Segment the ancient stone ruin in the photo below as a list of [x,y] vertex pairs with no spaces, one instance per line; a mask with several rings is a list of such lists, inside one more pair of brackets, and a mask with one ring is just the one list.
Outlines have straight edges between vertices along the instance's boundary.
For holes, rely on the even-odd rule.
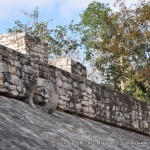
[[47,44],[44,43],[39,39],[35,37],[32,37],[24,33],[14,33],[10,34],[4,34],[0,35],[0,95],[5,95],[3,96],[19,99],[22,101],[27,102],[34,107],[39,107],[51,113],[57,107],[65,111],[74,113],[108,123],[121,127],[137,131],[148,134],[150,134],[150,103],[143,102],[136,99],[128,96],[124,94],[111,90],[99,84],[93,82],[87,79],[87,75],[86,68],[79,63],[69,59],[62,59],[50,61],[48,59]]

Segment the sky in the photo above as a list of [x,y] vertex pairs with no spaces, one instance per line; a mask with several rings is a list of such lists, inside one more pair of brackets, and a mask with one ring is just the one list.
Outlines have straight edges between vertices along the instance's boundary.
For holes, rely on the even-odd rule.
[[[40,20],[42,21],[46,21],[52,19],[54,20],[51,22],[50,23],[50,28],[52,28],[56,26],[57,25],[63,25],[68,24],[72,21],[70,20],[74,20],[78,21],[80,18],[79,16],[93,0],[0,0],[0,34],[3,33],[7,33],[7,29],[10,28],[12,28],[14,26],[14,22],[15,20],[19,20],[23,22],[26,22],[28,18],[21,12],[23,10],[30,13],[34,10],[35,6],[38,6],[40,14]],[[113,5],[116,0],[96,0],[103,3],[107,3],[111,6],[113,6]],[[126,0],[126,2],[129,6],[129,4],[137,2],[137,0]]]

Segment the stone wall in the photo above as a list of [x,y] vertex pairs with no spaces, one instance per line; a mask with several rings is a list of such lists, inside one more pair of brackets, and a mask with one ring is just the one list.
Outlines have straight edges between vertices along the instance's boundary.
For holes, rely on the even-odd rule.
[[33,56],[36,60],[45,61],[43,62],[48,62],[48,61],[47,44],[43,42],[38,38],[30,36],[26,35],[28,34],[22,33],[13,33],[9,34],[0,34],[0,44],[12,49],[20,52],[21,53],[28,55],[33,58]]
[[53,60],[49,61],[49,65],[50,64],[57,67],[58,68],[62,68],[60,69],[65,70],[72,74],[75,74],[86,78],[87,76],[87,72],[86,67],[79,63],[80,62],[75,62],[74,60],[70,59],[56,59],[58,60]]
[[70,73],[66,71],[41,61],[29,56],[5,47],[1,45],[0,48],[0,94],[2,95],[14,97],[19,98],[23,100],[27,97],[28,85],[33,80],[38,77],[49,80],[55,84],[59,92],[59,105],[58,107],[64,110],[72,112],[77,113],[84,116],[91,117],[97,120],[102,121],[116,125],[122,127],[127,128],[145,133],[150,134],[150,103],[146,103],[120,93],[109,89],[103,86],[86,79],[85,76],[79,76],[79,74]]

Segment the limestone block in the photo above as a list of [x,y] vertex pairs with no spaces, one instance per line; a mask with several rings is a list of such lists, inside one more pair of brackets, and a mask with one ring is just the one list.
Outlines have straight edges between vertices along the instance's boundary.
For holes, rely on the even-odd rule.
[[56,78],[52,77],[51,76],[50,81],[55,84],[56,84]]
[[11,72],[11,67],[12,66],[8,65],[8,72],[12,73]]
[[76,109],[79,110],[81,109],[81,103],[76,103],[78,104],[75,104]]
[[118,111],[119,109],[119,107],[117,106],[115,106],[115,110]]
[[71,102],[70,104],[70,108],[74,108],[74,103]]
[[18,96],[18,91],[16,90],[11,92],[14,96]]
[[0,86],[0,92],[8,92],[7,88],[4,87],[6,86]]
[[66,77],[62,75],[61,79],[63,80],[61,81],[66,81]]
[[134,111],[132,111],[132,120],[136,120],[138,115],[138,112]]
[[67,60],[65,59],[60,59],[60,61],[56,62],[56,65],[60,65],[65,66],[67,65]]
[[139,122],[140,121],[136,120],[132,122],[132,125],[133,127],[138,129],[139,127]]
[[77,82],[73,82],[73,87],[77,87]]
[[84,100],[86,100],[87,102],[88,98],[87,96],[86,96],[84,96]]
[[39,75],[39,70],[37,70],[33,69],[33,74],[38,77]]
[[0,73],[0,79],[3,79],[3,75],[4,74]]
[[59,90],[59,94],[62,95],[66,95],[66,93],[64,89],[60,88]]
[[92,98],[96,99],[96,95],[94,94],[92,94]]
[[106,110],[109,110],[110,106],[106,106]]
[[138,116],[138,120],[142,120],[142,116]]
[[26,73],[32,73],[32,70],[31,66],[27,66],[25,65],[24,64],[23,69]]
[[23,88],[23,94],[26,94],[27,92],[27,90],[24,86]]
[[22,87],[21,86],[17,86],[17,91],[20,92],[22,91]]
[[12,74],[16,74],[16,67],[11,67],[11,72]]
[[60,77],[62,77],[62,73],[60,71],[56,71],[56,77],[62,78]]
[[56,84],[58,87],[62,87],[62,83],[63,84],[60,78],[57,78],[56,80]]
[[106,113],[106,117],[109,118],[110,116],[110,111],[107,110]]
[[67,91],[67,97],[72,97],[73,93],[69,91]]
[[4,85],[3,84],[3,80],[1,78],[0,80],[0,86]]
[[63,100],[59,99],[59,105],[58,103],[59,108],[61,106],[63,106],[63,102],[65,102]]
[[21,68],[21,66],[20,62],[16,61],[14,62],[15,66],[16,67]]
[[64,89],[66,89],[67,85],[66,81],[65,83],[64,81],[62,87]]
[[89,105],[93,105],[93,101],[91,100],[89,100]]
[[148,128],[149,127],[148,123],[144,120],[140,122],[140,127],[144,129]]
[[88,99],[92,99],[92,95],[87,95]]
[[84,113],[88,113],[89,111],[88,107],[83,107],[82,109]]
[[73,79],[69,78],[67,79],[68,83],[72,84],[72,80]]
[[7,37],[4,37],[0,40],[3,42],[7,41]]
[[84,96],[88,96],[87,92],[85,91],[86,92],[82,92],[83,97]]
[[89,112],[90,114],[94,114],[94,111],[93,107],[89,107]]
[[66,101],[70,101],[70,98],[66,97],[67,96],[60,95],[60,99]]
[[9,88],[9,84],[10,83],[6,82],[4,83],[4,87],[5,87]]
[[66,82],[64,83],[63,84],[63,88],[67,90],[71,90],[72,89],[72,85]]
[[15,40],[15,37],[13,36],[8,36],[8,38],[6,39],[11,40]]
[[0,34],[0,39],[2,39],[3,35],[4,34]]
[[8,72],[9,70],[8,65],[7,64],[0,61],[0,73],[3,72]]
[[88,106],[89,105],[88,101],[81,101],[81,104],[84,106]]
[[68,59],[67,62],[68,65],[71,65],[72,64],[72,60],[70,59]]
[[80,83],[80,87],[81,91],[86,91],[86,87],[85,83],[81,84]]
[[1,54],[0,56],[0,61],[1,61],[3,57],[2,56]]
[[38,47],[34,47],[33,46],[32,51],[35,51],[33,53],[37,54],[36,53],[36,52],[40,52]]
[[15,85],[21,85],[22,84],[21,80],[18,76],[14,75],[11,75],[11,77],[10,82]]
[[16,89],[16,85],[10,85],[10,89],[13,91],[17,90]]

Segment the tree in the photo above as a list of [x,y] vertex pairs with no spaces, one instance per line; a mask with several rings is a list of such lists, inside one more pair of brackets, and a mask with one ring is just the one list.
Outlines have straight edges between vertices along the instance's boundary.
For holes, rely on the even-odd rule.
[[49,23],[53,20],[43,21],[39,21],[39,11],[37,6],[34,11],[31,13],[29,13],[22,11],[24,15],[26,15],[29,19],[29,21],[25,23],[23,23],[19,20],[16,20],[13,28],[9,28],[8,31],[9,33],[14,32],[25,32],[32,36],[34,36],[38,37],[48,43],[48,47],[49,53],[51,57],[52,58],[73,57],[78,57],[78,46],[80,45],[77,40],[71,37],[71,35],[74,35],[73,30],[71,30],[73,22],[69,23],[71,24],[67,26],[56,26],[56,28],[54,29],[49,29]]
[[[80,32],[82,35],[82,42],[86,49],[86,58],[92,62],[100,72],[103,79],[105,83],[115,90],[122,91],[141,99],[150,99],[149,95],[150,73],[150,43],[149,45],[150,37],[150,2],[141,1],[133,7],[127,8],[123,0],[118,0],[116,4],[118,8],[118,12],[113,12],[108,5],[99,2],[93,1],[81,15]],[[134,92],[132,89],[130,85],[134,85]]]

